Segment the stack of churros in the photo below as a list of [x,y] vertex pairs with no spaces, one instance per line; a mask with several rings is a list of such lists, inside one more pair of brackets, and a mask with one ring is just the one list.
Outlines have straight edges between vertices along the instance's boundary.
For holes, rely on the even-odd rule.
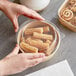
[[[50,30],[50,27],[46,25],[47,26],[35,27],[30,27],[25,29],[24,32],[25,37],[23,38],[19,38],[21,39],[20,44],[21,49],[25,52],[28,53],[37,53],[42,52],[46,54],[47,54],[48,51],[47,51],[51,45],[54,40],[54,37]],[[22,40],[23,39],[25,40]],[[46,51],[46,52],[45,53],[45,51]],[[49,54],[48,53],[48,55],[49,55]]]

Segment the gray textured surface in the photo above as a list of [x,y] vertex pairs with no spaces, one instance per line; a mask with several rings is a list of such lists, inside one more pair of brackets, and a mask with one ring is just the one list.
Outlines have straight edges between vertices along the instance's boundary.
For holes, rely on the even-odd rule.
[[[47,61],[49,62],[42,63],[23,72],[15,75],[11,75],[14,76],[23,76],[30,73],[46,67],[56,63],[65,59],[67,59],[70,65],[72,70],[75,75],[76,76],[76,66],[75,68],[76,64],[76,33],[73,32],[65,28],[59,23],[57,13],[60,6],[64,1],[65,0],[51,0],[50,4],[49,5],[44,11],[40,12],[41,15],[46,19],[52,22],[57,25],[57,26],[60,30],[65,36],[62,40],[61,43],[60,47],[58,51],[51,60]],[[0,59],[1,59],[9,53],[11,52],[14,47],[16,43],[16,35],[13,29],[13,27],[11,23],[8,19],[3,13],[0,17]],[[22,16],[20,17],[19,18],[19,23],[20,25],[25,21],[28,19]]]

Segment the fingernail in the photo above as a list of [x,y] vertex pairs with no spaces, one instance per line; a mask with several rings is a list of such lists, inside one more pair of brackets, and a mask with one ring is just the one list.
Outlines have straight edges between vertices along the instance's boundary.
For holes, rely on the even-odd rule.
[[46,20],[42,17],[38,18],[41,20]]
[[46,19],[42,17],[42,20],[44,20]]
[[20,45],[16,44],[16,47],[19,48],[19,46]]
[[15,31],[16,32],[17,32],[16,28]]
[[18,47],[18,44],[16,44],[16,47]]
[[15,32],[18,32],[19,27],[16,27],[15,30]]
[[17,29],[15,29],[15,32],[17,32]]

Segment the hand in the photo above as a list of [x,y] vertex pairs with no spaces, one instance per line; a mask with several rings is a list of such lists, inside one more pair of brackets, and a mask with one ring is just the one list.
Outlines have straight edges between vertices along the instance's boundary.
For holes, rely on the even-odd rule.
[[32,67],[40,63],[41,62],[43,62],[45,58],[45,55],[42,53],[38,54],[40,53],[34,54],[36,53],[31,54],[33,53],[26,53],[28,54],[24,53],[18,54],[19,50],[19,48],[20,47],[16,46],[12,53],[7,56],[2,60],[0,62],[0,69],[1,75],[0,76],[1,76],[5,75],[3,76],[17,73],[24,71],[22,70],[25,70],[30,67]]
[[11,2],[7,0],[1,0],[0,3],[0,5],[2,5],[1,9],[8,17],[12,22],[15,30],[15,32],[17,32],[19,27],[18,24],[18,17],[21,15],[23,15],[33,19],[42,20],[44,20],[44,18],[43,18],[37,13],[31,9],[28,8],[22,5],[21,5],[14,3]]

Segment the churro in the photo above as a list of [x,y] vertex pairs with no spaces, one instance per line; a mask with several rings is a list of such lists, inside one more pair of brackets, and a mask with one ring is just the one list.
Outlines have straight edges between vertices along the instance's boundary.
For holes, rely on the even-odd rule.
[[34,38],[42,39],[47,40],[53,40],[53,35],[43,34],[39,34],[41,33],[34,32],[33,35]]
[[44,34],[45,33],[50,31],[49,26],[44,26],[43,29]]
[[26,29],[24,33],[26,34],[24,35],[28,35],[33,34],[33,32],[43,33],[43,28],[30,28]]
[[48,43],[50,45],[52,42],[50,40],[46,40],[45,43]]
[[38,48],[34,47],[35,46],[30,46],[30,45],[24,42],[21,42],[20,44],[21,50],[22,48],[25,52],[30,53],[38,53]]
[[30,45],[35,47],[39,49],[43,49],[44,50],[49,48],[49,44],[47,43],[42,43],[44,42],[34,40],[30,38],[27,38],[26,40],[26,44],[27,43]]

